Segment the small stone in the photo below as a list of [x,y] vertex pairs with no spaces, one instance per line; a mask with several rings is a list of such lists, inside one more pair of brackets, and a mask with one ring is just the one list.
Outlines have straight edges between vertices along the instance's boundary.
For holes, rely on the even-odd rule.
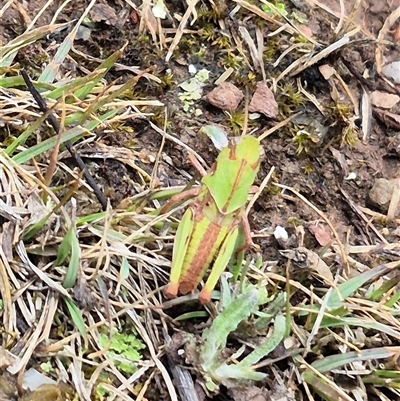
[[116,12],[112,7],[107,4],[103,4],[99,3],[101,4],[95,4],[89,12],[89,14],[91,18],[93,23],[99,22],[103,22],[108,25],[115,26],[117,22],[117,16]]
[[389,206],[392,196],[394,186],[397,180],[390,180],[383,178],[378,178],[374,184],[369,193],[369,198],[372,204],[379,210],[385,214],[388,210]]
[[258,112],[262,113],[268,118],[273,119],[278,116],[278,105],[271,90],[268,87],[266,83],[262,82],[257,82],[257,88],[252,98],[249,106],[249,110],[251,113]]
[[377,91],[373,91],[370,95],[371,103],[372,105],[385,109],[390,109],[394,106],[400,101],[400,97],[396,95],[384,92]]
[[[400,84],[400,61],[396,61],[386,65],[382,68],[382,74],[386,76],[387,78],[392,79],[394,83],[399,84]],[[399,37],[400,39],[400,25],[398,29],[397,29]]]
[[243,98],[243,93],[234,85],[228,82],[223,82],[206,95],[205,100],[214,106],[223,110],[232,111],[236,110]]

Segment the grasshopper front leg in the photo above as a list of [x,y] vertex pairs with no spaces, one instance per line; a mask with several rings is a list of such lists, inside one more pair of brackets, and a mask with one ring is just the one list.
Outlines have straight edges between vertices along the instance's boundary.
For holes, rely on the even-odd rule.
[[[173,205],[183,202],[198,195],[201,190],[200,186],[195,188],[192,188],[184,191],[178,194],[173,196],[161,209],[160,214],[163,214],[167,212],[171,209]],[[207,173],[198,161],[193,155],[189,155],[189,160],[198,172],[203,178]]]
[[166,213],[171,210],[172,207],[177,204],[185,201],[196,196],[200,193],[201,189],[200,187],[195,187],[197,188],[192,188],[175,195],[171,197],[161,209],[160,214],[162,214]]

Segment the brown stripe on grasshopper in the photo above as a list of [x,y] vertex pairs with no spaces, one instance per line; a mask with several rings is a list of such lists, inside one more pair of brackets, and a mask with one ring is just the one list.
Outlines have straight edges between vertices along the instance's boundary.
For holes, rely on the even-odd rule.
[[195,289],[201,280],[214,258],[219,249],[222,242],[226,236],[227,231],[227,227],[222,227],[215,223],[211,222],[204,216],[195,226],[187,252],[187,258],[185,258],[179,285],[179,291],[181,294],[185,294],[189,293]]

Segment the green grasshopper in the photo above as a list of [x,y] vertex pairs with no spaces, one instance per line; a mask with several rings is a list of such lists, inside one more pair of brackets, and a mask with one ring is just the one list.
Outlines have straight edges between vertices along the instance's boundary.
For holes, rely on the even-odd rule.
[[162,212],[170,209],[170,205],[194,197],[194,199],[184,214],[177,230],[174,244],[170,280],[164,291],[166,298],[173,298],[179,294],[187,294],[195,290],[210,265],[214,260],[212,270],[199,296],[199,300],[203,305],[211,300],[211,293],[221,275],[234,255],[242,252],[252,244],[249,224],[245,212],[245,208],[250,188],[253,184],[260,166],[260,142],[255,138],[246,134],[237,144],[231,143],[221,151],[212,169],[207,173],[200,168],[202,178],[200,186],[186,191],[172,197],[163,208]]

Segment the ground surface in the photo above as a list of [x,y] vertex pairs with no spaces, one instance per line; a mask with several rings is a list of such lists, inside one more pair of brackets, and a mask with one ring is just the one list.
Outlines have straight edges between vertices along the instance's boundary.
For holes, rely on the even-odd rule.
[[[126,45],[115,67],[105,77],[106,82],[122,84],[133,76],[130,66],[149,73],[161,80],[141,78],[126,99],[158,100],[165,106],[144,105],[139,110],[150,117],[130,118],[95,129],[95,141],[78,146],[82,156],[115,210],[127,209],[148,184],[142,181],[145,174],[152,175],[157,160],[156,178],[151,181],[150,189],[186,185],[195,172],[188,160],[187,149],[168,137],[163,143],[162,129],[196,152],[211,166],[218,153],[208,137],[198,132],[205,124],[219,124],[230,136],[248,132],[257,137],[273,129],[262,141],[264,155],[256,184],[260,185],[271,169],[275,169],[269,183],[255,203],[248,217],[259,252],[250,251],[250,256],[262,258],[264,271],[300,280],[306,288],[326,286],[323,272],[307,263],[293,266],[286,273],[287,260],[280,251],[304,247],[323,256],[333,275],[350,278],[365,271],[399,259],[398,203],[393,198],[391,184],[385,181],[377,192],[379,200],[385,191],[391,193],[382,206],[370,198],[371,189],[379,178],[390,180],[399,179],[400,127],[400,103],[388,109],[360,102],[363,92],[381,91],[383,97],[400,94],[400,86],[391,84],[380,72],[381,66],[400,59],[400,25],[395,19],[387,30],[384,25],[390,14],[400,7],[400,1],[359,1],[353,14],[354,1],[345,1],[342,12],[338,1],[285,2],[291,22],[296,11],[300,31],[317,43],[315,47],[285,24],[285,19],[276,15],[264,19],[244,7],[230,16],[231,11],[242,2],[197,2],[197,21],[187,25],[168,62],[166,57],[181,17],[189,7],[186,1],[165,1],[170,17],[160,22],[145,15],[142,2],[131,2],[98,0],[89,15],[88,38],[75,40],[74,49],[60,67],[57,78],[82,76],[98,67],[99,62]],[[179,98],[182,88],[178,85],[191,78],[189,66],[210,71],[203,89],[203,96],[213,90],[215,81],[230,67],[234,67],[227,80],[237,86],[245,96],[236,111],[225,112],[209,104],[204,98],[194,101],[187,112]],[[33,79],[37,78],[68,33],[64,30],[33,42],[16,55],[14,67],[3,73],[14,75],[23,66]],[[22,33],[46,3],[34,0],[25,5],[17,2],[3,14],[0,41],[5,45]],[[137,252],[143,247],[163,258],[153,274],[137,266],[137,276],[148,283],[133,290],[153,289],[167,282],[167,265],[162,261],[170,259],[171,235],[167,240],[168,246],[159,248],[158,238],[167,234],[163,231],[155,241],[141,242]],[[158,370],[141,366],[145,373],[129,392],[122,388],[126,398],[167,399],[168,391]],[[264,75],[278,105],[278,115],[273,118],[248,116],[247,105]],[[136,302],[138,307],[132,319],[140,318],[162,362],[163,338],[157,311],[150,320],[151,310]],[[281,73],[307,53],[311,57],[348,34],[350,42],[308,67],[301,61],[302,70],[277,80]],[[57,14],[57,24],[79,19],[88,5],[86,1],[72,0]],[[103,145],[110,149],[130,149],[135,157],[135,169],[125,160],[95,156]],[[90,193],[78,200],[77,217],[102,211]],[[168,316],[175,317],[185,312],[202,309],[196,305],[184,306],[178,303],[161,314],[173,334]],[[54,1],[37,19],[35,27],[49,25],[62,2]],[[52,342],[60,340],[60,333],[54,333],[43,352],[37,349],[29,364],[34,366],[44,361]],[[400,399],[397,395],[382,389],[383,393],[373,391],[366,386],[364,399]],[[103,279],[114,309],[121,301],[113,292],[117,283],[104,274]],[[277,388],[268,381],[258,387],[270,389],[270,393],[253,395],[257,399],[279,399]],[[199,318],[179,325],[183,331],[201,333],[203,321]],[[308,399],[308,393],[298,383],[284,399]],[[19,129],[6,121],[1,127],[4,145]],[[331,245],[338,238],[344,247],[351,266],[347,271],[339,250]],[[97,242],[91,238],[94,229],[80,236],[86,253]],[[99,290],[87,290],[95,285],[92,269],[86,291],[94,291],[97,305],[105,299]],[[273,234],[277,226],[283,227],[289,235],[288,241],[277,240]],[[251,43],[257,48],[257,34],[262,40],[261,58],[248,50]],[[321,355],[329,356],[338,345],[328,341]],[[327,80],[320,74],[323,66],[335,69],[333,75]],[[344,377],[338,381],[352,400],[351,382],[347,388]],[[302,293],[295,293],[291,300],[295,306],[302,304]],[[250,386],[247,393],[229,393],[235,399],[249,398]],[[389,335],[386,345],[397,346],[400,339]],[[63,185],[67,179],[61,174],[51,186]],[[268,285],[284,289],[284,282],[276,282],[271,278]],[[75,167],[66,155],[60,158],[66,166]],[[289,365],[280,363],[274,369],[287,371]],[[18,347],[12,341],[12,354],[18,354]],[[377,39],[382,31],[386,32],[378,46]],[[369,130],[362,126],[362,121],[370,121]],[[128,223],[121,231],[130,236]],[[85,321],[89,325],[98,321],[98,317]],[[244,30],[249,33],[251,41],[245,41]],[[364,251],[360,246],[378,246]],[[48,262],[38,258],[38,264],[43,266]],[[333,226],[337,234],[330,231],[327,221]],[[143,227],[147,221],[131,223]],[[279,122],[284,122],[278,130],[273,130]],[[76,388],[76,379],[68,382]],[[82,300],[75,291],[75,301]],[[47,399],[58,399],[59,393]],[[38,137],[29,139],[34,145]],[[287,55],[279,59],[289,49]]]

